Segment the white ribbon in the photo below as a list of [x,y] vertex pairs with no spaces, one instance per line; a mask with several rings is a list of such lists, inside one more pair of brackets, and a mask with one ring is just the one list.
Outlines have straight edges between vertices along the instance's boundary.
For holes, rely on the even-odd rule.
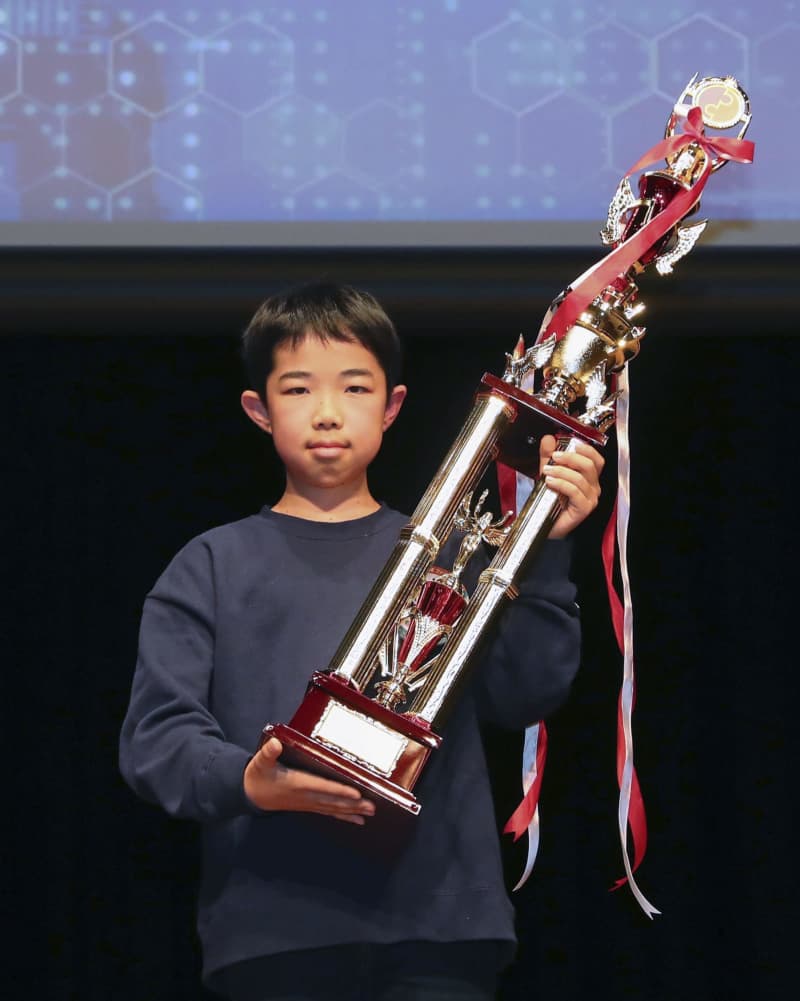
[[627,558],[627,541],[630,516],[630,484],[629,391],[628,370],[627,365],[620,373],[618,387],[622,391],[616,403],[616,425],[618,449],[618,491],[616,528],[619,551],[620,571],[623,589],[623,678],[620,697],[625,750],[618,807],[618,824],[625,870],[628,882],[635,898],[646,915],[651,918],[660,912],[645,898],[634,879],[628,849],[627,835],[634,764],[632,722],[634,689],[633,636],[633,610]]
[[[526,728],[524,742],[522,762],[522,782],[523,790],[525,797],[537,778],[537,756],[540,724]],[[519,890],[527,881],[532,871],[538,853],[540,828],[539,823],[539,809],[537,804],[535,811],[527,829],[528,841],[527,857],[524,870],[520,878],[514,887],[512,892]]]

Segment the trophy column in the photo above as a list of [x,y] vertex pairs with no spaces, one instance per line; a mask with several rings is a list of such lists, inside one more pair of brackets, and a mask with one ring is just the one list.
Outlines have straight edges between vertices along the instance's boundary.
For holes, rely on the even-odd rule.
[[[477,643],[508,598],[515,598],[518,593],[513,582],[517,579],[527,563],[535,558],[536,553],[547,536],[563,506],[562,498],[540,479],[498,550],[489,567],[481,573],[478,584],[466,609],[458,621],[443,652],[415,697],[408,713],[428,722],[433,727],[443,708],[452,695]],[[573,451],[577,448],[578,438],[559,438],[557,448],[562,451]]]
[[459,506],[465,494],[472,491],[498,452],[497,441],[516,417],[515,405],[499,394],[491,391],[478,395],[466,423],[422,498],[382,572],[333,658],[328,670],[341,678],[351,680],[360,691],[364,688],[373,673],[380,649],[415,588],[436,557],[442,541],[449,536]]

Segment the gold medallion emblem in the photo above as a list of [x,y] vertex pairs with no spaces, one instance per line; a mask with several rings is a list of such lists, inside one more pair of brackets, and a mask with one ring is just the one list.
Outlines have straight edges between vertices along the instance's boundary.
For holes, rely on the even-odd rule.
[[745,99],[740,89],[730,80],[707,78],[697,88],[693,96],[695,105],[701,108],[704,124],[708,127],[722,130],[730,128],[743,120],[747,112]]

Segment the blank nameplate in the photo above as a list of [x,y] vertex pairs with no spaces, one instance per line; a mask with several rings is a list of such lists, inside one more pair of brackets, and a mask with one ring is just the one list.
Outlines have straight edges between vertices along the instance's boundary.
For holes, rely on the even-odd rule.
[[365,715],[348,708],[336,702],[329,702],[312,733],[312,737],[345,753],[368,767],[388,776],[393,770],[407,742],[407,738],[393,731]]

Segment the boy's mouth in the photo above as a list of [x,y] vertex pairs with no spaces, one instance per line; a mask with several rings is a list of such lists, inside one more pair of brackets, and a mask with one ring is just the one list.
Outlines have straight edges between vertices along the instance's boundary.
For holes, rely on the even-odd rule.
[[342,451],[349,447],[347,443],[336,441],[314,441],[309,444],[309,449],[313,451],[320,457],[331,457],[339,455]]

